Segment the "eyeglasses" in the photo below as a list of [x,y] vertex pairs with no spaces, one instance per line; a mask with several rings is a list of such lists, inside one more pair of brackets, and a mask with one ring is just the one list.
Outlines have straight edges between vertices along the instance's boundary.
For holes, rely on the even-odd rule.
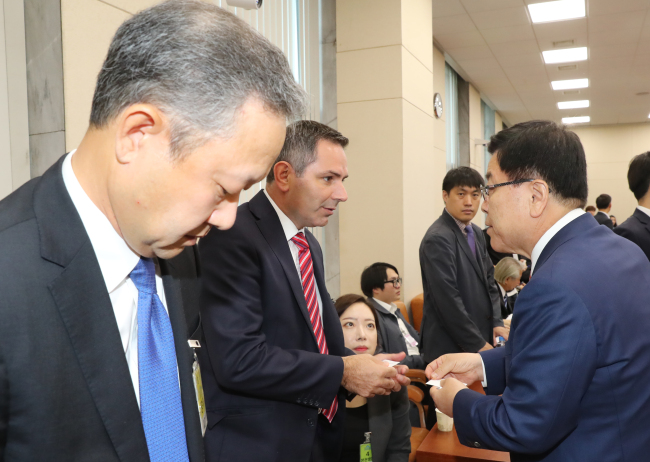
[[384,284],[389,283],[391,283],[395,289],[402,285],[402,278],[397,278],[395,279],[384,281]]
[[[480,188],[483,199],[485,200],[490,196],[490,191],[498,187],[510,185],[522,184],[523,183],[535,181],[535,179],[521,179],[517,180],[498,184],[492,185],[487,185]],[[549,193],[552,192],[549,187]]]

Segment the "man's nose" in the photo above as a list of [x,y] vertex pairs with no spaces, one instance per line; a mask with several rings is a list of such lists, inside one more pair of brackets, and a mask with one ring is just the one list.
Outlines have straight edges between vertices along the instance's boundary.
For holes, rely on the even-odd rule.
[[482,204],[481,209],[484,213],[488,213],[488,203],[487,199],[484,199]]
[[207,222],[218,229],[226,230],[232,227],[235,222],[239,198],[239,194],[236,194],[221,202],[210,216]]
[[340,183],[336,188],[333,195],[332,196],[333,199],[339,202],[343,202],[347,201],[348,197],[347,192],[343,183]]

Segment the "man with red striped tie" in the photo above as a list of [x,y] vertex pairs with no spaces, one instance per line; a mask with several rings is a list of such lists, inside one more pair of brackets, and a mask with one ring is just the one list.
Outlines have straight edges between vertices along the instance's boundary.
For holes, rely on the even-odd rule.
[[339,203],[348,199],[343,183],[347,175],[347,160],[343,149],[349,141],[337,131],[315,121],[299,121],[289,126],[283,148],[267,178],[267,188],[239,207],[235,225],[228,231],[213,231],[200,242],[203,286],[201,310],[205,342],[199,350],[208,416],[205,444],[207,461],[276,461],[280,462],[337,461],[342,443],[345,412],[344,401],[352,392],[366,397],[391,393],[408,384],[405,366],[387,367],[381,359],[402,360],[405,354],[375,356],[355,355],[345,349],[339,320],[325,285],[323,258],[319,244],[307,228],[326,225]]

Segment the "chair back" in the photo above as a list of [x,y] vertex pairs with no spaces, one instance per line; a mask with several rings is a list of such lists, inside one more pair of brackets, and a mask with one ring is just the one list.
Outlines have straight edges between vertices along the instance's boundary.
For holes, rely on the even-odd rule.
[[414,297],[411,301],[410,305],[412,317],[412,324],[415,329],[420,332],[421,325],[423,313],[423,293]]

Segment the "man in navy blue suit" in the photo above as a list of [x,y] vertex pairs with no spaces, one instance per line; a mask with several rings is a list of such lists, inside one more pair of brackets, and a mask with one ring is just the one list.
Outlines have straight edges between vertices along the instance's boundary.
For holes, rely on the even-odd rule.
[[[511,461],[646,461],[650,450],[650,412],[650,304],[644,290],[650,283],[650,264],[640,248],[600,226],[582,210],[588,197],[585,155],[578,136],[553,122],[532,121],[516,125],[493,136],[487,149],[494,154],[489,164],[483,206],[494,249],[530,256],[532,263],[532,278],[518,298],[509,339],[505,347],[476,354],[443,355],[428,366],[427,373],[431,378],[446,378],[441,389],[432,389],[432,396],[441,411],[454,417],[459,440],[465,445],[511,452]],[[487,396],[466,389],[463,383],[483,381]]]

